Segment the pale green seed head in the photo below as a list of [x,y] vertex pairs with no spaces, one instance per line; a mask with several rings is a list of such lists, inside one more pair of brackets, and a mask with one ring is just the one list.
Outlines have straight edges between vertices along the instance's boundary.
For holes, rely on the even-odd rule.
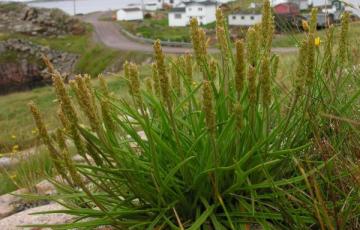
[[213,134],[215,133],[216,127],[215,115],[213,109],[213,99],[211,87],[210,82],[206,80],[204,80],[203,83],[203,109],[205,116],[206,124],[210,132]]
[[245,45],[243,40],[239,40],[235,42],[236,50],[236,67],[235,80],[235,84],[238,96],[240,96],[244,87],[244,83],[246,74],[246,70],[245,49]]

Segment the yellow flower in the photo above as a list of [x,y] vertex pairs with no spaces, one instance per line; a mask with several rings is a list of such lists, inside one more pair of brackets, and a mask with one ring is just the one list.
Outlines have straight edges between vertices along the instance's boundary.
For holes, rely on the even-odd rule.
[[32,129],[32,134],[37,134],[37,129],[33,128],[35,129]]
[[11,135],[12,140],[13,139],[16,139],[17,138],[16,135]]
[[12,148],[12,152],[17,152],[19,149],[19,145],[14,145]]
[[307,21],[306,20],[302,20],[302,27],[304,31],[309,31],[309,25]]
[[10,177],[12,180],[16,178],[18,176],[15,174],[11,175]]
[[319,47],[321,42],[320,37],[316,37],[315,40],[315,46]]

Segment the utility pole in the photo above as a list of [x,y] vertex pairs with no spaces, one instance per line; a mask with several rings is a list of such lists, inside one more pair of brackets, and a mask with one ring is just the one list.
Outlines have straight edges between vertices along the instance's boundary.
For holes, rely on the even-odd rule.
[[73,11],[75,17],[76,15],[76,0],[73,0]]
[[144,15],[145,8],[144,1],[145,0],[141,0],[141,6],[142,14]]

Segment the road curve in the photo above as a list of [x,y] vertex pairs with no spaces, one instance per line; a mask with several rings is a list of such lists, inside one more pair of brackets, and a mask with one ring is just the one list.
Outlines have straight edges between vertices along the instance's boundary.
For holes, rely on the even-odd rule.
[[[101,20],[100,19],[101,16],[106,14],[108,15],[111,13],[98,12],[89,14],[81,17],[82,20],[93,25],[94,30],[93,37],[96,42],[101,43],[108,47],[119,50],[126,51],[152,52],[153,52],[153,47],[149,44],[141,43],[132,40],[121,33],[118,27],[114,22]],[[181,53],[191,52],[193,50],[191,48],[181,47],[163,47],[163,51],[166,53],[180,54]],[[273,48],[272,51],[278,53],[289,53],[294,52],[298,49],[294,47],[281,47],[277,48]],[[211,47],[209,50],[210,53],[217,52],[217,49]]]

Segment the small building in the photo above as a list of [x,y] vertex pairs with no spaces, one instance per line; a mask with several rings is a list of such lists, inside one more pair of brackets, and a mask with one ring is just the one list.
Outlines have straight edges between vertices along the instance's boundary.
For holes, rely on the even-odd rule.
[[230,26],[241,26],[248,27],[261,23],[262,18],[262,14],[260,12],[256,11],[239,11],[229,14],[228,18],[228,22]]
[[169,20],[169,26],[172,27],[187,26],[191,18],[197,18],[200,25],[205,25],[216,21],[216,12],[217,4],[216,2],[207,0],[208,1],[203,1],[199,2],[197,1],[193,1],[183,2],[181,7],[176,7],[172,9],[168,16]]
[[144,10],[149,11],[155,11],[163,9],[163,0],[145,0],[143,1],[144,5]]
[[186,15],[186,9],[181,7],[182,8],[172,8],[168,15],[169,25],[171,27],[181,27],[186,26],[189,22],[189,20],[187,16]]
[[308,0],[299,0],[299,9],[301,10],[305,10],[309,9]]
[[235,1],[236,0],[216,0],[216,2],[220,4],[224,4]]
[[160,9],[156,3],[144,3],[144,9],[147,11],[156,11],[161,9],[161,7]]
[[359,0],[343,0],[344,3],[346,3],[345,8],[345,10],[350,12],[358,17],[360,17],[360,4]]
[[163,2],[164,4],[172,7],[176,7],[184,1],[182,0],[164,0]]
[[312,6],[312,7],[316,7],[321,8],[328,7],[332,5],[332,0],[309,0],[308,4]]
[[298,15],[300,12],[299,5],[298,5],[294,3],[291,2],[287,3],[281,3],[274,6],[273,9],[276,14],[281,14],[294,15]]
[[117,20],[122,21],[128,21],[143,20],[144,16],[143,15],[143,11],[138,7],[129,7],[127,8],[123,8],[118,10],[116,14],[117,18]]

